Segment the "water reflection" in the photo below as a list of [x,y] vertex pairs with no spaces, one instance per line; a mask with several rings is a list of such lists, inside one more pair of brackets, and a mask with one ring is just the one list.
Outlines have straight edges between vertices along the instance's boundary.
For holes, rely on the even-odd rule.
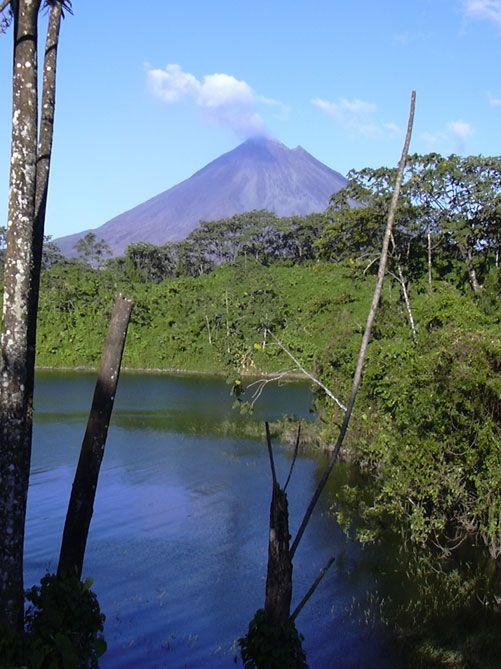
[[[266,451],[262,441],[213,435],[215,423],[275,418],[286,413],[308,416],[311,400],[309,389],[305,384],[292,384],[276,390],[268,386],[257,416],[247,420],[232,412],[228,386],[219,379],[126,375],[122,377],[100,479],[83,573],[93,576],[102,608],[107,615],[106,632],[109,650],[102,662],[103,668],[150,667],[234,667],[235,643],[264,599],[270,483]],[[26,584],[38,581],[46,569],[55,569],[68,498],[93,389],[93,376],[49,374],[38,377],[33,462],[27,527]],[[338,568],[333,568],[297,622],[306,639],[305,648],[311,668],[397,667],[380,632],[358,625],[345,614],[353,599],[371,587],[371,574],[365,571],[355,582],[347,576],[345,565],[358,561],[359,548],[348,542],[321,505],[295,558],[295,603],[299,600],[330,555],[345,556]],[[289,490],[292,529],[296,527],[314,484],[317,464],[311,457],[300,457]],[[286,448],[278,446],[276,461],[283,481],[292,456]]]

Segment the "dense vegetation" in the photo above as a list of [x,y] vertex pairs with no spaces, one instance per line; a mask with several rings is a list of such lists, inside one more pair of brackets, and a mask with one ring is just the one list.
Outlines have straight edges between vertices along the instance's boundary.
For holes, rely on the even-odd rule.
[[[500,599],[501,521],[501,458],[500,409],[499,256],[501,200],[501,159],[429,156],[411,156],[406,173],[389,268],[345,457],[356,466],[356,482],[336,491],[335,511],[343,526],[367,543],[398,537],[410,550],[406,570],[410,592],[416,571],[423,575],[426,592],[414,593],[422,609],[405,604],[409,630],[419,620],[435,629],[444,611],[477,611],[467,622],[471,633],[479,623],[493,625]],[[375,266],[394,175],[390,168],[350,172],[348,186],[335,196],[325,214],[281,219],[265,211],[238,215],[223,221],[204,223],[182,243],[159,246],[132,244],[122,258],[106,259],[106,246],[91,235],[79,246],[80,260],[65,262],[50,243],[46,247],[37,348],[39,366],[96,366],[114,296],[120,290],[136,301],[123,364],[129,367],[226,372],[242,405],[256,400],[243,375],[299,370],[285,348],[341,400],[346,399],[374,283]],[[317,391],[318,442],[325,445],[333,440],[341,418],[340,408],[321,390]],[[438,667],[456,652],[455,666],[470,666],[466,651],[448,648],[434,657]],[[470,568],[472,549],[481,571]],[[433,666],[431,650],[421,666]],[[500,660],[498,647],[491,666]]]

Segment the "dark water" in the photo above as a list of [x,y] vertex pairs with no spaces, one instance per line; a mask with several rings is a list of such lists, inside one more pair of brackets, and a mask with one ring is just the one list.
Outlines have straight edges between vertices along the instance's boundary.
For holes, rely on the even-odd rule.
[[[101,474],[83,573],[92,577],[101,606],[107,617],[105,633],[109,648],[101,663],[103,668],[168,667],[232,667],[237,656],[236,640],[244,633],[257,608],[263,606],[267,555],[267,527],[271,487],[268,461],[263,441],[222,435],[227,425],[233,434],[242,434],[244,421],[270,419],[286,414],[308,417],[311,399],[308,385],[298,383],[265,389],[253,418],[243,418],[232,410],[227,384],[218,379],[133,375],[122,376]],[[347,541],[327,512],[328,501],[322,502],[296,554],[294,569],[294,601],[298,602],[331,554],[337,561],[297,620],[311,669],[400,667],[390,652],[391,642],[378,630],[351,619],[347,612],[355,599],[364,597],[375,584],[370,570],[356,567],[361,563],[359,547]],[[40,374],[37,381],[34,445],[27,525],[26,586],[36,583],[47,570],[55,571],[68,498],[94,386],[93,375]],[[311,494],[320,463],[312,457],[299,457],[289,491],[292,533]],[[291,453],[285,446],[276,445],[276,459],[282,482],[287,474]]]

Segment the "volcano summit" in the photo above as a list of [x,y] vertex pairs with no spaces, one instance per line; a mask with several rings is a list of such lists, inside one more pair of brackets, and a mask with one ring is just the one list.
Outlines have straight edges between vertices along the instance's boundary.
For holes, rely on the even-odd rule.
[[[158,245],[183,239],[203,221],[215,220],[229,217],[235,214],[263,208],[280,216],[302,215],[323,211],[328,205],[330,196],[346,184],[345,178],[316,159],[300,146],[290,149],[278,141],[264,138],[257,138],[248,140],[211,162],[184,181],[108,221],[93,231],[97,237],[106,240],[115,255],[122,254],[129,244],[142,241]],[[55,240],[66,256],[74,255],[73,245],[90,230],[85,231]]]

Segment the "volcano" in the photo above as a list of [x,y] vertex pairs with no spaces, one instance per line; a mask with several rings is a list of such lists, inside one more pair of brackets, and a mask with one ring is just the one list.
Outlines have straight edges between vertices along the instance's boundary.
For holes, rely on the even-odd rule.
[[[346,178],[320,162],[300,146],[290,149],[277,140],[259,138],[248,140],[211,162],[187,179],[130,210],[118,215],[91,232],[108,243],[114,255],[121,255],[129,244],[142,241],[158,245],[183,239],[203,221],[217,220],[241,213],[263,208],[280,216],[304,215],[325,210],[331,195],[345,186]],[[75,255],[74,244],[90,230],[81,232],[55,240],[65,256]]]

